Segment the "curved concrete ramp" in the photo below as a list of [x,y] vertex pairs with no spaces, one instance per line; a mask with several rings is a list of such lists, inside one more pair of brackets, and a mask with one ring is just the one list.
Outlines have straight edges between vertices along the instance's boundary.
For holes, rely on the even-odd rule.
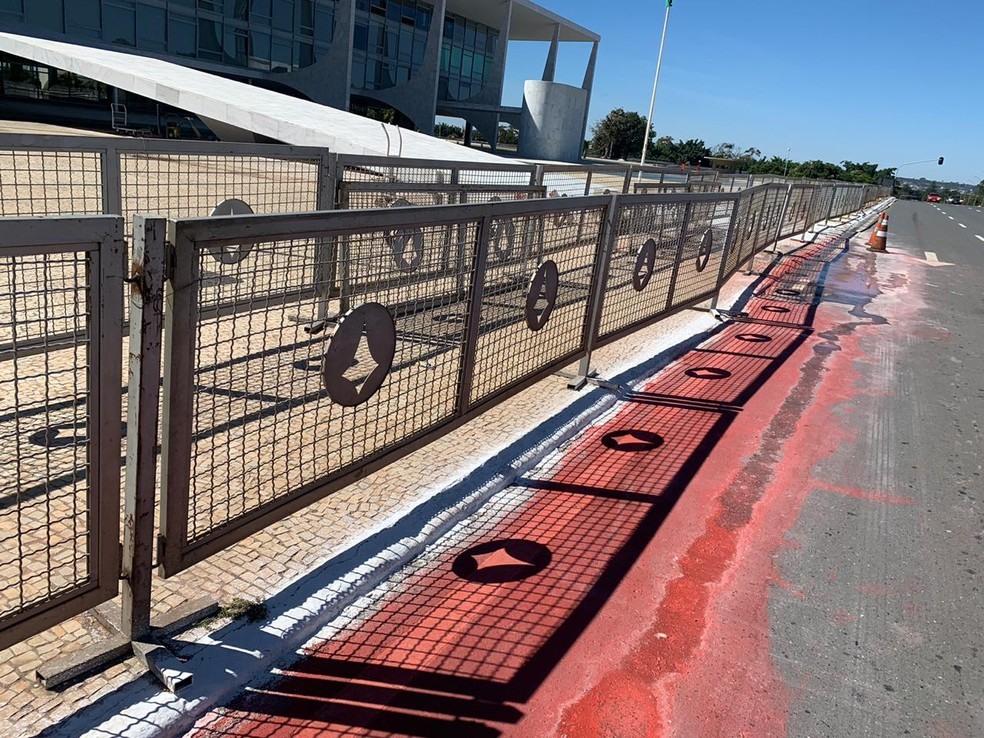
[[394,156],[462,161],[501,162],[501,157],[446,142],[431,136],[374,121],[357,115],[151,57],[0,32],[0,51],[71,72],[193,113],[217,125],[225,134],[235,130],[238,139],[246,132],[292,145],[326,147],[335,153]]

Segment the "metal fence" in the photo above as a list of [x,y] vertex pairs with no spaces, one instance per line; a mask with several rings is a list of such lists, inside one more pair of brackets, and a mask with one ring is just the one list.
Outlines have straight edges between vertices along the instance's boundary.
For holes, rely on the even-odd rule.
[[[168,577],[272,522],[409,451],[540,378],[641,327],[715,296],[726,278],[783,234],[802,231],[830,213],[834,188],[765,186],[732,193],[576,197],[318,214],[175,221],[169,226],[175,254],[166,315],[165,418],[161,567]],[[331,335],[306,331],[291,317],[297,312],[336,316]],[[201,280],[206,269],[231,290],[224,313],[208,310],[210,283]],[[254,283],[273,284],[298,298],[289,305],[254,293]],[[245,257],[233,263],[217,263],[213,255],[234,245]],[[319,282],[331,273],[343,274],[340,293]],[[312,244],[328,242],[338,247],[319,251]]]
[[[130,218],[139,208],[171,217],[171,222],[134,218],[134,259],[156,267],[134,276],[131,377],[126,444],[152,469],[158,435],[162,443],[162,479],[127,473],[127,506],[161,504],[159,565],[168,577],[358,477],[399,458],[594,349],[716,294],[726,279],[776,241],[885,197],[886,189],[846,184],[767,184],[732,192],[584,195],[633,188],[639,168],[456,164],[339,156],[301,149],[18,137],[16,146],[0,135],[3,215],[110,211]],[[0,544],[19,555],[0,564],[0,648],[114,595],[120,569],[119,548],[121,383],[123,218],[0,220],[0,420],[11,428],[0,498]],[[640,188],[719,189],[716,173],[697,176],[645,169]],[[152,546],[125,541],[124,595],[139,567],[150,570]],[[157,423],[159,368],[152,357],[164,340],[163,425]],[[165,285],[146,282],[169,265],[166,308],[152,304]],[[232,199],[256,210],[348,210],[252,216]],[[130,604],[149,609],[146,597]]]
[[95,214],[121,215],[126,218],[128,231],[136,212],[159,214],[171,218],[207,216],[227,201],[239,200],[255,212],[293,212],[330,209],[332,200],[328,155],[323,149],[301,147],[103,137],[0,134],[0,217]]
[[123,231],[121,218],[96,217],[0,220],[0,427],[5,441],[0,448],[0,639],[0,650],[116,595],[120,569],[119,537],[122,333],[121,327]]

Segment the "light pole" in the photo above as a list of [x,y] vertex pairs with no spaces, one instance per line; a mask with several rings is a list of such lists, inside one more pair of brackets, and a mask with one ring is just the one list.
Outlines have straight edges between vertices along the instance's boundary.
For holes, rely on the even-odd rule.
[[935,160],[939,166],[942,166],[944,162],[944,157],[941,156],[936,159],[930,159],[904,163],[894,167],[892,193],[894,197],[897,186],[897,173],[902,167],[933,162]]
[[[644,166],[646,162],[650,129],[655,130],[652,125],[652,121],[655,105],[662,60],[669,19],[670,11],[673,0],[666,0],[666,8],[664,22],[657,63],[650,106],[646,121],[646,127],[644,137],[640,166]],[[640,169],[640,179],[642,173]]]
[[784,163],[784,172],[783,177],[786,178],[790,162],[789,157],[791,150],[790,146],[787,150],[787,156]]

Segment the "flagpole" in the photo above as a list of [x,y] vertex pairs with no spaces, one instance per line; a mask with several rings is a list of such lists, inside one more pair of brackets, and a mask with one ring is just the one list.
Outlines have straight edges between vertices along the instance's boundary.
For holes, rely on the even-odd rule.
[[[673,0],[666,0],[666,9],[656,69],[650,106],[646,121],[646,125],[640,166],[644,166],[646,162],[648,149],[649,135],[650,129],[654,130],[652,123],[663,54],[670,12]],[[642,172],[640,169],[639,178],[641,179]]]

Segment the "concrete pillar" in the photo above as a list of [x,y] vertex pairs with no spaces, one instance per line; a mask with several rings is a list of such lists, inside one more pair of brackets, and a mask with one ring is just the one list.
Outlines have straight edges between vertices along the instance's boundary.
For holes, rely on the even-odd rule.
[[464,128],[463,141],[463,145],[470,148],[472,144],[473,127],[471,123],[466,121]]
[[542,78],[542,81],[553,82],[555,79],[557,59],[559,48],[560,35],[561,27],[559,23],[555,25],[550,48],[548,54]]
[[524,96],[519,145],[519,154],[522,158],[573,162],[580,161],[583,145],[582,129],[587,99],[587,91],[577,87],[551,82],[528,80],[524,86]]
[[595,41],[592,46],[592,49],[587,66],[582,86],[582,88],[587,92],[581,138],[583,147],[583,142],[587,136],[588,117],[592,93],[599,46],[599,42]]

